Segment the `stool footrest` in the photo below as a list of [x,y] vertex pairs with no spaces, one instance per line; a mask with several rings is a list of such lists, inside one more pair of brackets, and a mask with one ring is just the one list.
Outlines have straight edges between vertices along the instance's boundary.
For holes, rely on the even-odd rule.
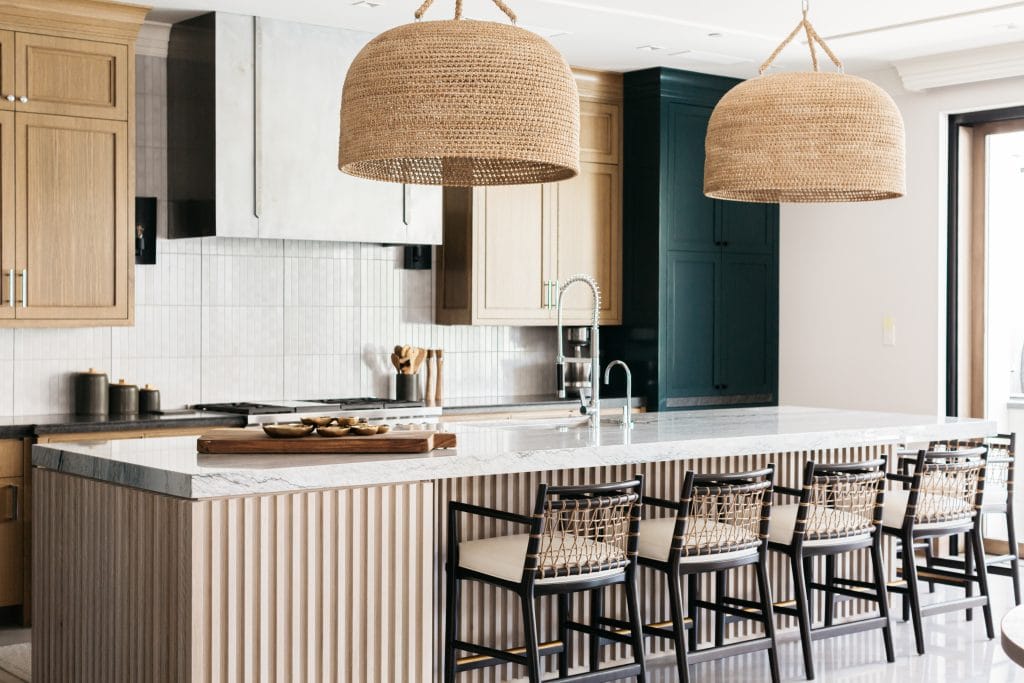
[[889,625],[889,620],[881,616],[876,616],[843,623],[819,627],[811,629],[811,637],[812,641],[830,638],[843,635],[847,635],[860,632],[880,628]]
[[637,676],[641,673],[641,664],[631,663],[600,670],[571,675],[567,677],[558,679],[558,683],[606,683],[631,678]]
[[934,604],[922,605],[920,609],[921,616],[924,617],[983,606],[988,602],[987,596],[973,596]]
[[[496,665],[502,662],[508,662],[526,666],[527,661],[525,655],[526,647],[519,647],[502,650],[456,640],[453,649],[473,653],[469,656],[456,659],[456,672],[468,671]],[[553,641],[539,644],[540,656],[548,656],[560,653],[564,648],[561,641]]]
[[773,648],[771,638],[763,637],[757,637],[752,639],[706,648],[687,651],[687,661],[692,664],[719,659],[765,650]]
[[598,637],[602,640],[612,641],[629,645],[632,643],[631,630],[626,623],[623,627],[612,630],[598,626],[571,621],[567,621],[565,625],[568,629],[589,635]]
[[735,606],[725,603],[711,603],[699,600],[695,603],[699,607],[716,613],[723,614],[734,617],[738,619],[747,619],[764,623],[767,617],[762,612],[759,606],[755,609],[752,607],[745,607]]

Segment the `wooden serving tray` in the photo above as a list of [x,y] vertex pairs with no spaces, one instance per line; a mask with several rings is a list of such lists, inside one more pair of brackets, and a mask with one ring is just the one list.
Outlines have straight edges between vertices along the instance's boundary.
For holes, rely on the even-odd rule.
[[202,454],[407,454],[426,453],[439,448],[453,448],[456,444],[456,436],[451,433],[427,431],[392,431],[381,435],[361,436],[323,437],[316,434],[299,438],[273,438],[266,435],[262,430],[241,428],[227,428],[208,432],[197,439],[197,451]]

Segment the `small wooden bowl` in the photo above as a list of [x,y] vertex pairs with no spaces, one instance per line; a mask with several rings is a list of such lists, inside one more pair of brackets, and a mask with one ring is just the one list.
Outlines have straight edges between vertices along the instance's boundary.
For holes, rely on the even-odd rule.
[[318,428],[330,425],[336,420],[332,417],[322,416],[324,417],[305,417],[301,418],[301,422],[305,425],[312,425]]
[[391,429],[390,425],[385,424],[377,425],[377,434],[384,434],[390,431]]
[[345,426],[325,426],[317,427],[317,434],[322,437],[328,437],[333,438],[345,436],[349,434],[352,428]]
[[266,424],[262,425],[264,432],[269,436],[273,438],[299,438],[309,436],[314,431],[314,426],[297,423],[281,423],[279,424]]
[[377,434],[379,430],[379,426],[366,424],[358,424],[352,428],[352,433],[353,433],[359,436],[368,436]]
[[360,418],[356,417],[337,417],[337,423],[341,426],[354,426],[360,422]]

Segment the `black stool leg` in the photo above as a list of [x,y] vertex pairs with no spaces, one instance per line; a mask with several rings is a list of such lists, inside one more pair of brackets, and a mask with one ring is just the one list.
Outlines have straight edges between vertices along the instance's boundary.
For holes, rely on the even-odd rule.
[[981,595],[985,596],[986,600],[982,608],[988,639],[994,639],[994,628],[991,607],[991,602],[988,584],[987,568],[985,564],[984,551],[981,540],[980,527],[975,527],[975,530],[967,534],[968,538],[966,552],[970,552],[973,545],[977,567],[977,576]]
[[[690,683],[690,678],[687,659],[687,641],[685,625],[685,617],[681,585],[682,577],[671,571],[667,576],[669,593],[670,613],[675,644],[675,652],[680,683]],[[692,580],[694,575],[687,577]]]
[[[970,578],[974,571],[974,552],[970,533],[965,535],[964,562],[965,590],[965,594],[968,598],[973,595],[973,582]],[[966,621],[973,621],[973,609],[969,608],[966,611]]]
[[445,683],[454,683],[456,676],[456,655],[454,647],[454,642],[457,637],[460,594],[460,583],[455,575],[456,571],[454,567],[448,566],[446,605],[446,618],[443,679]]
[[697,602],[699,591],[699,583],[697,574],[690,574],[688,577],[687,614],[691,621],[691,628],[688,635],[688,645],[691,651],[697,649],[699,625],[700,622]]
[[1015,605],[1020,605],[1022,601],[1019,568],[1018,548],[1012,509],[1008,507],[1005,513],[1009,551],[1012,556],[1010,561],[1011,575]]
[[567,625],[569,617],[569,594],[565,593],[560,593],[557,597],[558,625],[558,638],[562,645],[562,649],[558,655],[558,661],[559,677],[564,678],[568,676],[569,664],[571,660],[571,656],[569,632]]
[[834,594],[831,590],[835,579],[835,555],[827,555],[825,561],[825,586],[827,587],[825,591],[824,622],[825,626],[832,626],[834,617]]
[[[596,625],[603,614],[603,599],[604,597],[603,588],[592,589],[590,593],[591,616],[590,617],[592,625]],[[589,667],[590,671],[598,671],[600,664],[600,637],[594,634],[590,634],[589,639]]]
[[764,625],[766,636],[770,639],[772,644],[768,651],[771,679],[772,683],[779,683],[780,679],[773,608],[772,607],[772,600],[764,558],[755,565],[761,604],[761,611],[764,618]]
[[[715,646],[720,646],[724,644],[725,623],[726,617],[723,612],[717,611],[715,615]],[[719,571],[715,573],[715,597],[716,601],[720,602],[726,591],[726,571]]]
[[532,595],[524,594],[520,596],[522,601],[522,611],[524,626],[524,633],[527,664],[528,679],[530,683],[541,683],[541,668],[534,599]]
[[[924,548],[925,562],[926,565],[930,570],[933,566],[934,562],[934,558],[932,550],[932,542],[930,538],[925,544]],[[929,593],[934,593],[936,588],[935,582],[929,579],[928,586]]]
[[892,639],[885,571],[882,561],[880,542],[876,541],[871,547],[869,551],[872,563],[875,584],[876,598],[878,603],[880,615],[886,620],[883,629],[883,638],[887,661],[891,663],[895,661],[894,649]]
[[912,546],[913,539],[910,534],[904,534],[903,543],[904,552],[902,553],[903,577],[906,583],[906,596],[904,606],[905,611],[909,608],[914,630],[916,649],[919,655],[925,654],[925,649],[920,608],[920,599],[917,572]]
[[644,649],[643,623],[640,614],[635,572],[627,573],[625,588],[631,632],[631,643],[635,663],[639,664],[641,671],[636,677],[637,683],[646,683],[646,673]]
[[802,558],[795,556],[790,556],[793,581],[796,600],[797,618],[799,626],[804,659],[805,673],[807,680],[811,680],[815,678],[813,659],[806,577],[804,573],[805,563]]

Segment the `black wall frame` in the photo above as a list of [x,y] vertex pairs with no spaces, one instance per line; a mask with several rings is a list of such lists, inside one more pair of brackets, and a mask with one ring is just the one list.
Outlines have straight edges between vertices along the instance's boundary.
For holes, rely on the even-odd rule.
[[949,116],[948,133],[947,231],[947,265],[946,356],[946,415],[958,416],[958,326],[958,285],[959,271],[958,267],[959,219],[959,172],[960,152],[959,137],[960,129],[986,123],[1024,119],[1024,106],[1006,108],[957,114]]

